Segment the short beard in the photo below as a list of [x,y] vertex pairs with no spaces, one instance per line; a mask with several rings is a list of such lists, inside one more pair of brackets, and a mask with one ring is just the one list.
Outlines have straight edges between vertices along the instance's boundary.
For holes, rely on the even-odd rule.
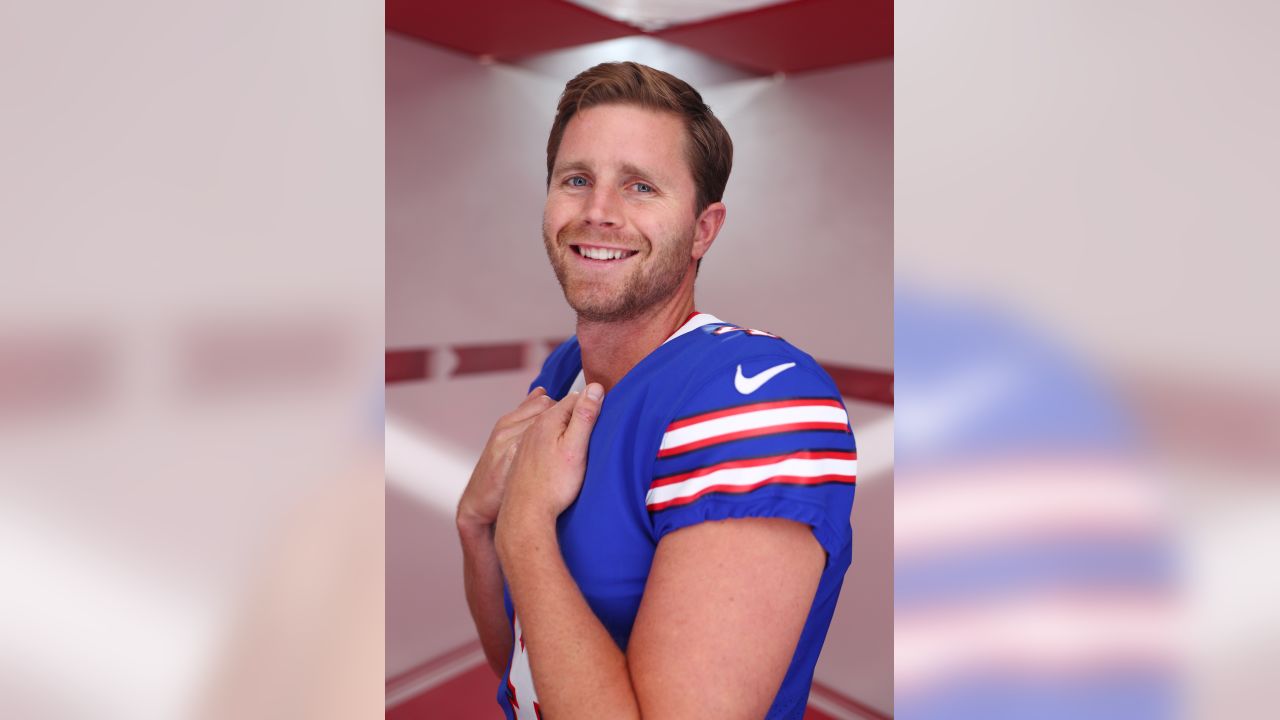
[[[569,285],[568,259],[562,256],[556,250],[563,247],[570,253],[569,245],[584,242],[600,235],[580,227],[572,229],[566,227],[561,229],[553,243],[544,230],[544,245],[567,302],[582,320],[600,323],[624,322],[639,318],[652,308],[672,296],[683,281],[687,273],[694,228],[679,242],[669,245],[667,250],[657,257],[657,264],[647,272],[631,273],[620,293],[611,297],[589,297],[582,293],[576,298]],[[641,236],[652,253],[654,246],[647,237]],[[638,243],[630,242],[627,247],[636,247]]]

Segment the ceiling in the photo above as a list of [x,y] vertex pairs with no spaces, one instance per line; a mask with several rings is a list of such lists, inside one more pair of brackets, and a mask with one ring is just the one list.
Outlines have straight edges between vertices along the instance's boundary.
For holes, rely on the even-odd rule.
[[628,37],[692,50],[743,75],[752,76],[809,71],[893,56],[893,0],[666,0],[474,0],[466,2],[423,2],[419,0],[386,0],[386,29],[484,59],[520,64],[534,62],[544,54]]

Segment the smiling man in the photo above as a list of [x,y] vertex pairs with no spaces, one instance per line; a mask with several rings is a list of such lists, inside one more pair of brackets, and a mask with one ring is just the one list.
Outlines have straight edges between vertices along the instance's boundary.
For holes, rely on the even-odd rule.
[[674,76],[634,63],[606,63],[589,69],[569,82],[561,98],[547,147],[548,189],[542,229],[546,251],[569,304],[577,312],[577,335],[552,352],[523,402],[497,423],[458,507],[457,522],[464,554],[467,598],[489,662],[501,679],[498,700],[508,718],[799,718],[851,554],[850,514],[857,466],[854,439],[836,386],[811,357],[770,333],[748,329],[693,310],[696,270],[726,221],[722,195],[733,163],[731,138],[694,89]]

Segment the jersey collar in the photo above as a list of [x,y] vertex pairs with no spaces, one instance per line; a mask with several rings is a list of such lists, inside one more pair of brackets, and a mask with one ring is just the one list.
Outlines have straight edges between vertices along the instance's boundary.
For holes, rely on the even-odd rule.
[[663,344],[691,331],[709,324],[722,324],[723,321],[708,313],[694,312]]

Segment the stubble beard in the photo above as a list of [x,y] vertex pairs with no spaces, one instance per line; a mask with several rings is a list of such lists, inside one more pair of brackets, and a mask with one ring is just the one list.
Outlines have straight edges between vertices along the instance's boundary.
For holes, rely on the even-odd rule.
[[[583,287],[583,279],[571,277],[568,265],[576,260],[567,256],[572,250],[570,244],[586,243],[599,235],[583,228],[562,228],[554,241],[547,235],[545,227],[543,233],[544,245],[567,302],[582,320],[593,322],[621,322],[635,319],[672,296],[683,281],[688,269],[694,229],[692,225],[682,239],[662,245],[667,249],[658,251],[650,268],[635,268],[628,273],[623,286],[618,292],[605,294],[598,289]],[[625,247],[648,247],[652,253],[654,245],[647,237],[636,235],[642,242],[625,242]],[[640,262],[643,252],[626,262]]]

